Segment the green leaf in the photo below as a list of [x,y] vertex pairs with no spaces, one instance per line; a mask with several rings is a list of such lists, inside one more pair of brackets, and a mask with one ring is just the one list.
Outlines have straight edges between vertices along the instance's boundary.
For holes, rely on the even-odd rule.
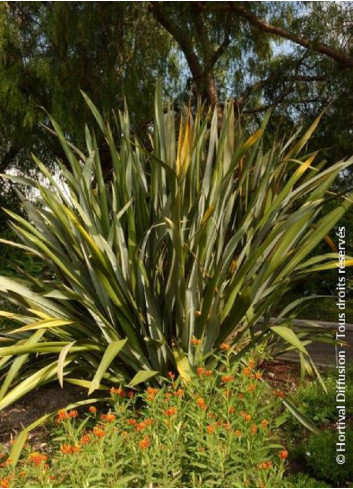
[[304,346],[300,340],[294,332],[294,331],[287,327],[283,326],[272,326],[270,329],[274,332],[279,336],[283,338],[284,340],[292,345],[297,349],[303,353],[308,355],[308,353]]
[[95,391],[99,386],[100,382],[110,365],[123,348],[127,341],[127,339],[123,340],[119,340],[111,342],[107,347],[104,353],[101,361],[97,371],[91,383],[91,386],[89,390],[88,395]]
[[128,386],[130,387],[134,387],[139,384],[144,382],[158,374],[158,371],[147,371],[139,370],[133,378],[129,383]]

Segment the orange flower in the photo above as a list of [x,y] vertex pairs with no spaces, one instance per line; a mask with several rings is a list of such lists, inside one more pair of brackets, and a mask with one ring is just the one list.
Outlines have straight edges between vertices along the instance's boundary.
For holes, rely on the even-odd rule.
[[135,396],[135,392],[133,391],[128,391],[127,396],[130,400],[131,399]]
[[60,451],[64,454],[70,454],[71,452],[71,445],[67,444],[64,444],[60,446]]
[[8,488],[9,486],[9,482],[8,478],[3,478],[5,479],[1,479],[0,483],[0,487],[3,488]]
[[251,369],[249,367],[245,367],[247,368],[244,368],[242,372],[244,376],[249,376],[251,373]]
[[266,461],[268,462],[264,462],[260,464],[259,464],[258,468],[261,469],[266,469],[264,470],[268,469],[273,466],[273,463],[270,461]]
[[205,374],[205,368],[200,366],[200,367],[197,368],[197,374],[200,378],[201,377]]
[[173,394],[178,397],[183,397],[184,393],[185,392],[181,389],[179,389]]
[[237,430],[234,431],[235,436],[237,437],[241,437],[242,435],[241,431],[237,429]]
[[247,422],[251,421],[252,417],[250,414],[245,414],[244,419],[246,422]]
[[50,475],[49,479],[52,481],[55,480],[55,476],[54,475]]
[[39,466],[41,463],[46,461],[48,457],[47,456],[47,455],[37,452],[31,452],[28,457],[29,461],[34,463],[35,465]]
[[89,412],[93,414],[95,414],[97,412],[97,408],[94,406],[90,406],[89,408]]
[[232,414],[234,414],[236,412],[236,408],[233,406],[232,405],[229,409],[229,413]]
[[243,399],[244,398],[244,394],[243,393],[239,393],[238,396],[239,399]]
[[19,477],[22,478],[26,476],[26,472],[25,471],[21,471],[20,473],[19,471]]
[[163,411],[163,414],[167,416],[171,416],[175,415],[177,411],[176,408],[173,407],[169,409]]
[[82,436],[80,440],[80,444],[84,445],[85,444],[89,443],[90,439],[91,439],[91,435],[90,434],[86,434]]
[[170,379],[173,380],[175,379],[175,373],[171,371],[169,371],[168,374],[167,374]]
[[256,425],[254,423],[251,427],[251,433],[255,435],[256,434],[258,429]]
[[249,391],[247,392],[251,392],[255,390],[256,386],[255,384],[250,384],[250,385],[247,390]]
[[286,450],[281,450],[279,453],[280,458],[284,460],[288,457],[288,451]]
[[103,430],[100,426],[96,426],[93,428],[93,432],[95,436],[99,438],[103,438],[105,435],[105,433],[104,428]]
[[154,400],[157,393],[158,393],[158,389],[156,388],[148,387],[147,390],[147,399],[152,401],[153,400]]
[[210,434],[214,433],[214,427],[212,425],[208,425],[206,428],[207,432]]
[[128,418],[130,419],[127,419],[127,424],[131,426],[135,426],[137,423],[138,422],[134,419],[132,418]]
[[65,409],[60,409],[57,416],[56,421],[58,423],[69,418],[69,416]]
[[72,410],[68,412],[68,417],[71,418],[75,418],[79,416],[78,411],[76,410]]
[[212,375],[212,371],[210,370],[206,370],[204,373],[204,375],[208,377]]
[[258,371],[255,373],[255,378],[259,380],[262,378],[262,372]]
[[108,414],[102,414],[100,418],[104,421],[108,423],[115,421],[116,417],[116,415],[111,413],[106,413]]
[[150,445],[149,437],[147,436],[145,436],[139,443],[139,447],[143,449],[145,449],[149,447]]
[[261,422],[261,426],[264,430],[265,429],[268,427],[269,423],[267,419],[263,419]]
[[223,427],[224,427],[225,430],[229,431],[231,428],[231,424],[229,423],[224,423]]
[[136,431],[142,431],[152,424],[152,422],[151,418],[146,418],[145,420],[141,422],[136,424]]
[[227,351],[230,350],[231,347],[230,344],[226,343],[221,343],[220,347],[220,351],[221,350]]
[[64,444],[60,446],[60,450],[63,454],[67,454],[79,452],[80,450],[80,449],[79,445],[74,445]]
[[113,395],[117,395],[122,398],[124,398],[126,397],[126,393],[122,388],[118,388],[112,387],[110,390],[110,394]]
[[169,400],[172,396],[173,395],[169,392],[168,392],[164,394],[164,398],[167,400]]
[[202,341],[201,340],[196,338],[197,337],[193,337],[191,340],[191,344],[195,346],[200,345]]
[[203,398],[198,398],[196,402],[197,406],[204,410],[208,409],[207,408],[207,406]]
[[234,377],[230,375],[225,375],[221,377],[222,382],[224,383],[228,383],[232,381],[233,379],[234,381]]

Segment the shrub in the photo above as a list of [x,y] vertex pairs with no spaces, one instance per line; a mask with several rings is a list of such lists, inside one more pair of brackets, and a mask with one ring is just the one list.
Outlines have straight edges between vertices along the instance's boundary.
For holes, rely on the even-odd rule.
[[[274,335],[300,351],[302,361],[308,360],[303,340],[311,333],[318,339],[317,328],[295,334],[289,319],[298,303],[285,307],[280,314],[284,324],[271,325],[274,308],[292,284],[316,270],[336,268],[336,253],[308,256],[339,220],[351,203],[351,199],[340,198],[340,204],[324,216],[320,215],[328,190],[337,175],[351,164],[352,160],[342,161],[323,170],[324,162],[315,163],[318,154],[299,156],[318,123],[318,119],[301,138],[292,138],[285,145],[277,144],[265,152],[262,138],[268,117],[257,131],[247,139],[236,122],[232,102],[225,105],[223,122],[220,128],[217,111],[206,113],[203,106],[181,118],[179,133],[175,127],[175,118],[171,107],[163,108],[161,98],[157,93],[154,123],[149,132],[153,150],[145,150],[132,136],[127,112],[121,113],[116,131],[122,138],[116,146],[109,124],[105,123],[91,101],[87,100],[109,147],[112,169],[109,181],[104,180],[100,158],[93,131],[86,130],[87,149],[83,152],[73,147],[53,120],[53,126],[66,154],[66,163],[58,162],[67,187],[59,186],[43,163],[35,159],[39,169],[51,184],[50,189],[38,181],[12,176],[11,180],[33,187],[39,196],[36,202],[22,201],[26,219],[10,211],[12,227],[22,241],[13,245],[34,254],[51,268],[49,279],[28,277],[24,280],[0,277],[0,295],[21,309],[17,313],[1,311],[0,315],[18,322],[18,326],[2,332],[0,409],[4,408],[38,385],[55,380],[77,383],[89,388],[89,395],[105,383],[138,385],[159,372],[164,375],[171,369],[177,370],[186,382],[192,375],[200,356],[207,356],[232,334],[239,358],[251,348]],[[200,343],[197,350],[192,339]]]
[[94,406],[88,407],[88,413],[80,420],[76,410],[58,412],[52,451],[45,453],[33,452],[29,446],[14,472],[11,467],[6,467],[4,475],[12,487],[54,487],[179,487],[281,487],[281,480],[287,452],[277,439],[276,431],[280,401],[261,380],[262,373],[256,368],[255,360],[249,358],[246,366],[231,361],[232,353],[229,349],[219,369],[208,370],[204,365],[197,367],[197,376],[185,387],[180,385],[174,372],[170,372],[163,388],[150,387],[140,393],[115,386],[111,390],[111,409],[102,411]]
[[304,473],[297,473],[299,474],[292,475],[283,479],[283,487],[286,488],[327,488],[332,487],[328,483],[315,479]]
[[[325,428],[326,425],[337,421],[336,392],[337,368],[328,368],[322,375],[326,391],[323,388],[322,384],[316,379],[302,382],[295,393],[291,397],[292,404],[300,408],[301,412],[312,419],[320,428]],[[346,391],[346,414],[349,419],[353,414],[353,362],[347,362],[345,383]],[[303,431],[296,418],[290,418],[285,426],[285,433],[294,437],[294,442],[303,437]],[[298,454],[299,458],[302,448],[298,448]]]
[[348,482],[353,482],[353,430],[347,427],[346,434],[346,448],[345,455],[346,459],[344,464],[340,465],[336,462],[336,444],[338,440],[337,432],[328,431],[310,435],[307,445],[307,463],[314,477],[328,481],[333,483],[342,485]]

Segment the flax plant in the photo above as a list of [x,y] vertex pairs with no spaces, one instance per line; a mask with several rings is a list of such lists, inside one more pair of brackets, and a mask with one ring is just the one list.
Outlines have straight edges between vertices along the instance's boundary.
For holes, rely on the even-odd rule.
[[[12,227],[20,240],[11,244],[39,257],[50,268],[52,276],[41,279],[28,276],[18,279],[0,276],[0,296],[12,305],[0,314],[7,321],[0,331],[0,410],[6,407],[37,386],[57,379],[87,387],[89,393],[113,384],[135,385],[176,368],[186,383],[200,358],[206,358],[231,336],[239,359],[251,348],[276,335],[298,350],[305,365],[311,363],[305,346],[317,332],[315,324],[300,333],[294,331],[289,317],[297,304],[285,307],[279,317],[283,322],[273,324],[270,320],[284,295],[296,281],[316,271],[337,267],[337,254],[333,251],[319,256],[312,252],[342,217],[351,204],[349,197],[341,197],[336,207],[325,215],[322,211],[335,178],[352,163],[352,159],[327,166],[316,153],[305,155],[305,146],[318,123],[318,118],[301,138],[297,133],[288,141],[265,149],[263,137],[268,117],[253,135],[244,139],[231,102],[226,104],[221,125],[216,111],[200,107],[181,116],[179,130],[172,105],[165,106],[157,89],[154,122],[148,130],[152,149],[146,149],[131,133],[127,109],[118,114],[115,131],[103,119],[94,104],[84,95],[109,148],[112,170],[108,178],[104,175],[94,132],[86,128],[86,149],[78,150],[66,139],[61,128],[52,120],[53,127],[66,155],[66,161],[58,163],[67,188],[58,184],[43,162],[34,157],[39,170],[51,185],[17,176],[6,177],[36,190],[40,196],[35,202],[22,198],[26,219],[8,210]],[[116,143],[113,133],[121,139]]]

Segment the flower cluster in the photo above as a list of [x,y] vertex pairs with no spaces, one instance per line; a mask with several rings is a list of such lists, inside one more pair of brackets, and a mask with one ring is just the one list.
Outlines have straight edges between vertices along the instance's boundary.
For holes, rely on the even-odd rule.
[[[73,478],[81,466],[83,473],[91,473],[91,468],[101,464],[104,468],[110,485],[126,477],[132,481],[132,486],[146,485],[175,484],[175,474],[180,474],[177,484],[183,487],[192,487],[197,477],[202,477],[202,487],[215,487],[215,474],[219,474],[223,487],[269,487],[282,471],[289,452],[284,448],[278,451],[279,440],[275,437],[275,418],[281,403],[282,391],[276,390],[274,396],[261,379],[262,372],[256,367],[256,361],[251,358],[243,365],[229,363],[233,354],[232,348],[225,343],[221,345],[225,362],[218,366],[212,363],[212,369],[205,365],[196,366],[193,378],[186,388],[171,370],[168,374],[163,387],[150,386],[132,397],[123,387],[111,387],[110,410],[105,407],[103,411],[92,405],[88,407],[86,419],[81,422],[69,422],[80,415],[76,410],[59,410],[56,416],[56,430],[60,445],[49,454],[33,451],[21,463],[15,481],[21,487],[20,478],[36,487],[38,479],[44,488],[50,486],[53,480],[60,487],[79,487],[81,481]],[[2,487],[13,487],[15,483],[6,471],[0,480]],[[190,466],[185,471],[185,459],[190,460]],[[142,479],[133,479],[137,471]],[[9,470],[6,464],[2,462],[5,471]],[[218,467],[224,467],[221,475]]]
[[63,421],[67,420],[71,418],[77,418],[78,416],[79,415],[77,410],[72,410],[67,412],[65,409],[62,409],[58,411],[57,415],[56,422],[59,423]]
[[48,457],[44,454],[39,452],[31,452],[28,458],[29,462],[33,463],[37,466],[38,466],[47,461]]

